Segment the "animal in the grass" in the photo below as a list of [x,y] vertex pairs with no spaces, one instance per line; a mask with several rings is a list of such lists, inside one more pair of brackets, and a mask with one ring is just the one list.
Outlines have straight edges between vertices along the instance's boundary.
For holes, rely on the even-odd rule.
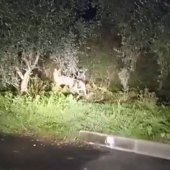
[[69,87],[70,89],[71,90],[79,94],[84,94],[85,96],[87,95],[85,81],[81,79],[73,78],[75,77],[70,77],[63,75],[62,76],[62,72],[61,67],[60,69],[56,70],[58,69],[54,69],[53,75],[54,81],[57,85],[61,86],[63,85]]
[[86,81],[86,75],[85,75],[87,71],[87,69],[79,69],[76,73],[76,78],[79,79],[83,79],[81,80]]

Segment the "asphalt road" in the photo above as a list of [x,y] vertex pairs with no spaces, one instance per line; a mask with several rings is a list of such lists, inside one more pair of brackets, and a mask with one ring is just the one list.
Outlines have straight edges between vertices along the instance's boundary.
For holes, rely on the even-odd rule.
[[131,153],[118,151],[114,150],[104,149],[103,148],[99,149],[92,148],[92,146],[78,146],[74,144],[70,144],[58,145],[55,143],[48,143],[41,140],[37,140],[32,138],[26,137],[22,137],[6,134],[0,134],[0,170],[170,170],[170,161],[139,155]]

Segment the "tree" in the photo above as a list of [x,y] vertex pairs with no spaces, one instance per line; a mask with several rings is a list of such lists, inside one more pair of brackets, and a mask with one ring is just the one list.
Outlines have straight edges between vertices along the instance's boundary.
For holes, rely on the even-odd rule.
[[0,6],[0,21],[1,25],[0,34],[0,39],[1,43],[0,48],[0,65],[1,83],[1,87],[7,87],[8,85],[12,85],[22,92],[28,92],[28,83],[30,78],[32,74],[35,69],[43,70],[40,60],[44,60],[44,55],[48,52],[50,52],[50,56],[52,60],[59,63],[63,67],[67,64],[65,72],[69,72],[68,75],[76,71],[78,62],[78,47],[75,43],[77,34],[82,41],[86,36],[90,35],[93,30],[92,27],[88,27],[88,25],[83,21],[77,19],[75,13],[75,6],[74,1],[65,2],[65,1],[42,0],[38,0],[34,1],[33,0],[27,1],[20,0],[12,1],[8,0],[6,1],[1,1]]
[[168,62],[170,37],[168,31],[170,26],[168,22],[170,18],[170,3],[166,0],[162,1],[152,0],[142,0],[128,1],[124,0],[120,1],[116,0],[111,4],[109,0],[103,1],[99,0],[99,6],[103,20],[107,20],[110,24],[113,27],[111,28],[114,33],[115,29],[122,37],[122,43],[123,45],[121,51],[117,56],[121,59],[124,65],[120,70],[119,76],[121,81],[124,86],[124,88],[128,86],[127,77],[130,73],[135,71],[136,61],[138,56],[142,53],[153,53],[157,59],[159,65],[160,71],[159,69],[160,75],[158,75],[158,80],[160,84],[160,89],[168,73],[170,62]]

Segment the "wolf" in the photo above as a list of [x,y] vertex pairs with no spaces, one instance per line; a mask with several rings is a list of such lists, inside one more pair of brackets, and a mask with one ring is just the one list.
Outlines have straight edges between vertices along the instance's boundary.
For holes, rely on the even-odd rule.
[[86,96],[87,94],[85,82],[84,80],[72,77],[70,77],[62,75],[61,67],[60,69],[56,70],[58,69],[54,69],[53,75],[54,81],[57,85],[61,86],[63,85],[68,87],[72,90],[71,91],[75,92],[79,94],[82,94]]

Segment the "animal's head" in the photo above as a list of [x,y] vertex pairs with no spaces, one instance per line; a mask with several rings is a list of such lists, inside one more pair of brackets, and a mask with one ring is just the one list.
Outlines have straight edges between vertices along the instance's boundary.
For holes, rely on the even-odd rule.
[[76,77],[78,78],[76,79],[82,79],[84,82],[86,78],[86,75],[87,69],[80,69],[77,73]]
[[54,76],[61,76],[61,67],[60,69],[56,69],[55,67],[54,71],[53,75],[54,73]]

